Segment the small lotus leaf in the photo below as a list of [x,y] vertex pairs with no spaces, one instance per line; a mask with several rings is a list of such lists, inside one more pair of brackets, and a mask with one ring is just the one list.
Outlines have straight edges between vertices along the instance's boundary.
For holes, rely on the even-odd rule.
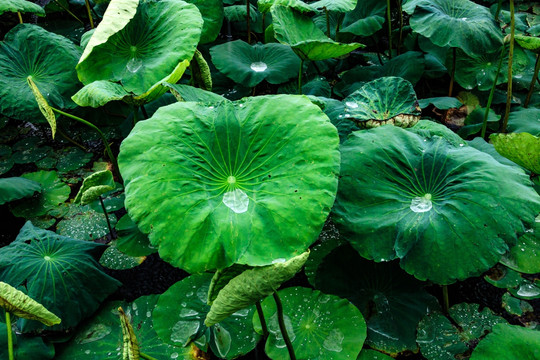
[[[284,323],[296,355],[298,359],[320,359],[337,360],[355,358],[359,353],[366,337],[366,325],[363,317],[359,310],[348,301],[332,295],[327,295],[319,291],[300,287],[290,287],[277,292],[283,303]],[[269,333],[265,348],[266,354],[272,359],[289,359],[287,350],[279,328],[275,300],[269,296],[262,304],[263,313],[266,320]],[[255,330],[262,331],[258,316],[253,318]]]
[[[57,224],[57,230],[59,234],[78,240],[90,241],[98,239],[108,234],[109,233],[106,216],[101,211],[97,212],[86,207],[81,207],[77,210],[74,210],[74,214],[68,215]],[[116,222],[116,218],[114,214],[108,214],[109,221],[111,222],[111,226],[114,226]]]
[[[469,90],[477,87],[481,91],[489,91],[493,85],[498,71],[497,85],[508,82],[508,75],[506,70],[508,67],[508,56],[505,51],[503,62],[500,71],[498,69],[499,59],[502,47],[479,54],[469,55],[460,49],[456,49],[456,60],[455,81],[464,88]],[[448,52],[446,60],[446,68],[452,69],[452,52]]]
[[493,327],[493,331],[484,338],[478,345],[472,353],[471,360],[492,360],[494,359],[501,360],[530,359],[531,360],[540,358],[540,332],[536,330],[508,324],[498,324]]
[[[519,272],[515,271],[510,268],[500,265],[496,269],[497,271],[492,272],[485,276],[484,279],[491,284],[497,287],[506,289],[514,296],[520,299],[536,299],[540,298],[540,280],[533,281],[525,277]],[[529,254],[530,257],[533,254]]]
[[[228,6],[224,8],[224,15],[227,20],[231,22],[235,22],[246,21],[247,17],[247,9],[246,5],[231,5],[233,6]],[[250,4],[250,21],[255,22],[257,18],[256,13],[256,7],[252,4]]]
[[521,166],[537,174],[540,174],[540,137],[534,136],[528,133],[513,133],[511,134],[493,134],[490,136],[490,140],[500,154]]
[[0,145],[0,175],[2,175],[6,173],[13,167],[14,163],[14,162],[11,155],[12,155],[12,151],[10,146],[4,145]]
[[210,51],[212,57],[212,61],[216,67],[220,71],[236,82],[246,86],[252,87],[265,80],[272,84],[279,84],[284,82],[293,77],[297,76],[300,65],[300,60],[288,45],[276,44],[278,43],[250,45],[240,40],[237,40],[212,47]]
[[536,215],[540,212],[540,198],[533,189],[527,175],[521,169],[500,164],[490,156],[468,146],[452,145],[445,139],[437,136],[426,138],[394,126],[385,126],[380,128],[354,132],[341,147],[342,157],[340,185],[334,209],[334,220],[342,226],[354,248],[364,257],[382,262],[400,257],[402,268],[419,279],[429,279],[437,283],[446,284],[480,274],[493,266],[516,240],[516,234],[532,224]]
[[512,296],[510,293],[506,292],[502,297],[501,304],[504,309],[510,314],[514,315],[521,316],[525,313],[530,313],[534,312],[534,309],[527,301],[518,299]]
[[[482,128],[486,109],[478,106],[470,113],[465,117],[464,124],[458,131],[458,133],[461,137],[466,138],[471,135],[480,133]],[[491,108],[488,112],[487,125],[488,129],[495,131],[499,128],[499,121],[501,116],[496,114]]]
[[501,260],[503,264],[514,270],[522,273],[533,274],[540,272],[540,263],[538,259],[540,256],[540,216],[537,216],[534,226],[531,229],[527,229],[523,235],[519,237],[516,245],[510,249],[509,253],[505,254]]
[[[268,265],[278,258],[288,259],[303,252],[316,238],[332,205],[337,183],[338,137],[336,131],[322,111],[305,97],[278,95],[253,97],[235,103],[227,101],[208,106],[192,102],[176,103],[159,109],[151,119],[138,123],[122,144],[119,159],[120,169],[126,184],[126,207],[131,217],[143,232],[148,233],[152,244],[159,247],[160,256],[174,265],[193,272],[226,267],[238,263],[260,266]],[[174,218],[182,221],[169,221]]]
[[247,270],[229,281],[219,292],[212,304],[209,312],[206,317],[205,322],[206,326],[211,326],[225,319],[232,314],[249,306],[271,294],[278,289],[281,284],[294,276],[303,266],[309,255],[309,251],[284,262],[280,262],[264,267],[259,267]]
[[367,37],[372,35],[382,28],[385,21],[386,3],[385,1],[375,0],[359,0],[353,11],[346,13],[339,31],[345,33],[351,33],[355,35]]
[[153,248],[150,243],[148,237],[139,230],[136,224],[132,221],[130,217],[126,214],[118,221],[115,227],[118,237],[116,244],[117,248],[122,252],[128,255],[137,257],[149,255],[157,251],[157,249]]
[[125,254],[118,249],[116,241],[112,241],[101,257],[99,261],[102,266],[109,269],[116,270],[124,270],[133,268],[139,265],[145,261],[146,257],[136,257]]
[[45,16],[45,10],[40,6],[36,4],[29,1],[23,0],[3,0],[0,4],[0,15],[6,12],[34,13],[39,16]]
[[73,203],[80,203],[83,205],[90,203],[98,199],[102,195],[114,189],[115,187],[113,176],[110,170],[102,170],[94,173],[84,179],[80,189],[75,198]]
[[281,43],[291,46],[300,57],[304,59],[315,60],[323,60],[341,56],[347,54],[363,45],[356,43],[345,44],[336,42],[329,38],[315,25],[311,19],[301,14],[297,13],[292,9],[284,6],[275,5],[271,7],[275,37]]
[[24,178],[20,177],[12,177],[8,178],[4,178],[0,179],[0,205],[4,204],[11,201],[20,199],[31,196],[36,193],[41,191],[41,186],[38,182]]
[[20,318],[22,318],[39,321],[48,326],[52,326],[60,323],[61,319],[57,316],[48,310],[42,305],[31,298],[21,291],[4,282],[0,282],[0,307],[4,308],[4,310]]

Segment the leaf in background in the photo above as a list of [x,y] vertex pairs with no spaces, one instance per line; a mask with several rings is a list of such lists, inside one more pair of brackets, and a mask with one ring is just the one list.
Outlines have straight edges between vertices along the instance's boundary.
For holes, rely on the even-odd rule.
[[38,182],[24,178],[20,177],[11,177],[9,178],[4,178],[0,179],[0,205],[4,204],[11,201],[29,197],[38,192],[41,192],[41,186]]
[[355,35],[366,37],[372,35],[382,28],[385,21],[386,1],[376,0],[359,0],[353,11],[346,13],[339,31],[345,33],[351,33]]
[[20,318],[23,318],[31,320],[36,320],[48,326],[52,326],[60,323],[61,319],[57,316],[48,310],[42,305],[31,298],[21,291],[4,282],[0,282],[0,307],[4,308],[6,311]]
[[45,11],[42,7],[37,4],[24,0],[3,0],[0,4],[0,15],[6,12],[32,13],[41,16],[45,16]]

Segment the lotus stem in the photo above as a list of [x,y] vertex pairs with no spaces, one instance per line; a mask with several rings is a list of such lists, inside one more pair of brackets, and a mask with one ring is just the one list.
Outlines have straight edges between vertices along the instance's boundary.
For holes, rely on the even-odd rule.
[[298,80],[298,93],[301,94],[302,94],[302,76],[304,60],[302,57],[299,69]]
[[486,109],[484,115],[483,123],[481,133],[481,137],[484,138],[486,133],[487,127],[487,122],[489,114],[489,112],[492,102],[497,83],[503,60],[504,56],[505,48],[503,45],[500,56],[497,71],[495,77],[489,96],[488,101],[486,105]]
[[402,1],[400,0],[398,0],[399,23],[399,36],[397,48],[397,54],[400,55],[400,49],[402,44],[403,30],[403,20],[402,5]]
[[390,0],[387,0],[387,15],[388,29],[389,49],[389,57],[391,60],[392,56],[392,35],[391,16],[391,4]]
[[331,34],[330,29],[330,22],[328,9],[325,7],[323,7],[323,8],[325,12],[326,20],[327,35],[330,39]]
[[283,313],[283,307],[280,299],[278,293],[274,291],[273,295],[276,305],[278,320],[279,325],[282,336],[287,347],[288,353],[289,351],[290,360],[296,360],[296,358],[294,350],[286,329]]
[[246,6],[247,20],[246,18],[247,24],[247,40],[248,44],[251,44],[251,33],[250,14],[250,1],[248,0],[246,0]]
[[442,287],[443,297],[443,309],[446,314],[448,314],[449,306],[449,302],[448,287],[447,285],[443,285]]
[[258,301],[255,303],[258,316],[261,324],[263,335],[263,336],[265,339],[267,338],[269,333],[268,330],[265,318],[264,319],[264,314],[261,306],[260,301]]
[[500,13],[502,6],[502,1],[504,0],[498,0],[498,3],[497,8],[495,14],[495,20],[498,21]]
[[144,353],[140,352],[139,355],[141,359],[150,360],[157,360],[157,359],[148,355]]
[[23,21],[21,12],[17,12],[18,17],[20,25],[21,24],[23,24]]
[[534,88],[536,79],[537,79],[540,68],[540,52],[537,56],[533,76],[530,85],[528,93],[526,99],[524,103],[524,107],[527,108],[533,93]]
[[145,120],[149,118],[149,116],[143,104],[141,104],[140,108],[142,113]]
[[90,3],[89,5],[89,0],[85,0],[86,7],[90,24],[91,29],[94,29],[94,25],[93,18],[91,12]]
[[7,330],[8,350],[8,354],[9,360],[14,360],[13,348],[12,329],[10,315],[9,311],[6,310],[5,313],[6,324]]
[[53,0],[57,6],[58,5],[60,7],[70,15],[73,17],[82,24],[84,25],[84,22],[74,14],[67,8],[61,4],[58,0]]
[[71,138],[66,134],[58,127],[57,130],[57,132],[69,142],[73,144],[81,149],[86,152],[89,152],[88,149]]
[[263,31],[262,42],[264,45],[266,42],[266,35],[265,37],[266,29],[266,24],[265,26],[266,20],[266,13],[263,13],[262,16],[262,27]]
[[509,115],[511,106],[512,96],[512,70],[514,47],[515,25],[514,0],[510,0],[511,29],[510,38],[509,54],[508,63],[508,75],[507,92],[507,96],[505,112],[501,129],[502,134],[506,132]]
[[[139,107],[137,105],[133,105],[132,107],[133,117],[133,124],[134,126],[138,123],[139,119],[138,113]],[[192,77],[193,79],[193,74]]]
[[110,234],[112,239],[116,239],[116,234],[113,230],[111,226],[109,218],[108,213],[104,204],[102,196],[99,196],[100,203],[105,216],[109,231]]
[[458,48],[454,47],[452,49],[452,62],[451,77],[450,81],[449,88],[448,96],[450,97],[452,96],[454,81],[455,77],[456,61],[457,53],[456,55],[457,49]]

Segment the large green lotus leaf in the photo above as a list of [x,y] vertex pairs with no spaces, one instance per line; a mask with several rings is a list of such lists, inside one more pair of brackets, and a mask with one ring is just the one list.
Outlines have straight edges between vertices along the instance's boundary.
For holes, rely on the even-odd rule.
[[[278,291],[279,296],[283,304],[284,323],[296,355],[298,359],[320,359],[337,360],[355,358],[361,350],[366,336],[366,325],[363,317],[359,310],[348,301],[319,291],[301,287],[292,287]],[[269,333],[265,348],[266,354],[272,359],[289,359],[288,352],[279,328],[275,300],[269,296],[262,304],[263,313],[266,320]],[[262,330],[258,317],[253,317],[254,328],[261,334]]]
[[531,134],[535,136],[540,136],[540,109],[536,108],[519,108],[514,111],[510,112],[509,116],[508,125],[508,130],[515,133],[519,133],[526,132]]
[[300,66],[300,60],[297,55],[293,52],[289,46],[276,43],[250,45],[240,39],[215,46],[210,49],[212,60],[217,69],[236,82],[249,87],[252,87],[265,80],[272,84],[280,84],[298,75],[298,70]]
[[491,310],[487,307],[479,311],[479,304],[472,304],[463,303],[452,306],[448,311],[452,320],[448,319],[442,312],[436,311],[429,314],[419,323],[417,341],[420,346],[422,355],[431,360],[453,360],[464,357],[459,356],[466,352],[478,342],[486,333],[491,331],[492,327],[497,324],[506,323],[506,320],[493,314]]
[[319,263],[314,279],[314,286],[325,293],[337,295],[348,299],[365,315],[367,324],[367,338],[366,342],[370,347],[395,356],[399,353],[408,350],[416,352],[418,348],[416,341],[416,328],[419,322],[428,312],[439,308],[437,299],[423,290],[424,284],[401,270],[397,262],[383,263],[377,263],[362,258],[350,245],[346,244],[339,247],[332,251]]
[[[233,6],[228,6],[224,8],[224,15],[226,19],[230,22],[237,22],[246,21],[247,17],[247,9],[246,5],[231,5]],[[253,4],[250,4],[250,20],[255,23],[257,19],[256,8]]]
[[344,100],[345,106],[345,111],[344,116],[353,120],[363,127],[365,126],[372,127],[389,122],[398,126],[408,127],[414,125],[419,119],[421,111],[419,107],[414,89],[411,83],[403,78],[395,77],[383,77],[367,83]]
[[167,343],[183,347],[193,341],[203,349],[211,348],[215,354],[221,358],[232,359],[253,350],[259,339],[258,334],[254,332],[251,320],[255,312],[253,307],[246,309],[240,310],[221,322],[210,327],[204,326],[204,320],[210,308],[206,301],[212,274],[205,273],[192,275],[175,284],[160,296],[153,316],[154,326],[159,337]]
[[139,230],[136,224],[132,221],[130,217],[126,214],[118,221],[115,227],[118,237],[116,244],[117,248],[124,253],[131,256],[145,256],[157,252],[155,248],[151,246],[148,237]]
[[428,38],[436,45],[442,47],[456,47],[461,49],[468,55],[474,55],[499,49],[502,45],[502,34],[497,24],[488,9],[469,0],[454,0],[450,2],[446,0],[413,0],[407,2],[406,6],[414,11],[409,21],[412,29],[416,32]]
[[358,0],[321,0],[308,4],[316,9],[325,9],[329,11],[340,12],[348,12],[354,9],[357,5]]
[[4,204],[11,201],[20,199],[31,196],[35,193],[41,192],[41,184],[35,181],[28,179],[20,177],[12,177],[8,178],[4,178],[0,179],[0,205]]
[[271,8],[275,37],[281,43],[291,46],[302,58],[312,60],[323,60],[341,56],[347,54],[363,45],[356,43],[345,44],[336,42],[326,36],[313,22],[310,18],[296,12],[291,8],[276,5]]
[[270,11],[271,7],[275,5],[280,6],[289,7],[295,10],[306,13],[310,13],[316,10],[315,8],[301,0],[259,0],[257,1],[259,12],[264,13]]
[[378,0],[359,0],[354,10],[346,14],[341,25],[340,32],[347,33],[351,33],[355,35],[367,37],[372,35],[382,28],[385,21],[385,15],[387,3],[386,1]]
[[241,274],[245,271],[254,268],[248,265],[234,264],[232,266],[224,269],[217,270],[214,274],[210,283],[208,293],[207,302],[210,306],[216,298],[219,293],[231,280]]
[[516,271],[523,273],[534,274],[540,272],[540,261],[537,260],[540,256],[540,216],[537,216],[534,226],[530,229],[526,230],[525,234],[518,238],[517,244],[511,248],[509,252],[502,257],[501,263]]
[[207,103],[213,103],[227,100],[222,96],[209,91],[204,90],[187,85],[183,84],[174,84],[164,83],[164,86],[168,87],[175,98],[179,101],[189,101]]
[[224,15],[224,10],[222,0],[186,0],[186,2],[193,4],[198,8],[202,16],[204,22],[201,35],[200,42],[202,44],[210,43],[216,40],[217,36],[218,36],[222,26]]
[[493,327],[492,332],[483,339],[474,350],[470,359],[473,360],[510,360],[521,359],[534,360],[540,358],[540,331],[519,326],[504,324],[498,324]]
[[[139,95],[143,94],[174,71],[180,62],[191,60],[200,37],[203,21],[196,6],[179,0],[141,0],[134,17],[121,29],[109,36],[105,42],[97,44],[92,47],[94,38],[100,34],[98,26],[77,66],[77,72],[80,80],[86,85],[94,81],[103,80],[108,80],[120,82],[126,91]],[[116,21],[116,13],[106,13],[102,22],[107,26]],[[169,16],[172,12],[176,16]]]
[[108,80],[98,80],[100,81],[95,81],[85,86],[72,97],[73,101],[80,106],[89,106],[95,108],[101,107],[111,101],[120,100],[129,100],[131,94],[125,90],[123,86],[117,83],[112,82]]
[[249,98],[236,102],[222,102],[210,106],[192,102],[176,103],[159,109],[151,119],[138,123],[122,144],[119,159],[120,169],[126,184],[126,207],[131,217],[143,232],[148,233],[152,244],[159,247],[160,256],[169,262],[190,272],[227,267],[234,263],[264,266],[279,258],[288,259],[303,252],[316,238],[333,203],[336,187],[339,156],[337,132],[320,109],[303,96],[278,95]]
[[74,68],[80,55],[80,49],[69,40],[59,35],[51,33],[36,25],[26,24],[20,24],[9,31],[0,45],[0,112],[4,115],[22,120],[42,122],[45,120],[39,109],[36,99],[27,81],[29,76],[51,106],[59,108],[72,107],[73,103],[70,98],[77,90],[80,85],[77,79]]
[[42,192],[37,197],[29,199],[23,200],[12,207],[11,210],[15,216],[30,218],[43,215],[58,205],[68,199],[71,190],[68,185],[62,182],[55,171],[40,171],[36,172],[23,174],[22,177],[39,183],[41,184]]
[[[16,360],[47,360],[54,359],[55,351],[53,344],[44,342],[43,338],[40,336],[34,336],[16,335],[15,331],[12,331],[13,347],[14,355]],[[9,359],[7,337],[7,328],[5,323],[0,322],[0,358],[5,359]]]
[[34,13],[39,16],[45,16],[45,12],[42,7],[29,1],[23,0],[3,0],[0,4],[0,15],[6,12]]
[[528,133],[523,132],[524,133],[498,134],[491,134],[490,139],[498,153],[519,165],[537,174],[540,174],[540,137],[534,136]]
[[66,344],[60,347],[56,356],[56,360],[124,360],[122,351],[123,341],[121,326],[117,309],[121,307],[131,320],[132,326],[138,341],[141,352],[156,359],[196,360],[197,349],[193,346],[183,347],[175,346],[165,343],[159,339],[153,326],[153,315],[159,295],[154,295],[140,297],[131,303],[116,301],[105,304],[95,316],[79,328],[73,338]]
[[225,319],[229,316],[238,311],[246,308],[270,295],[279,288],[281,284],[293,277],[303,266],[309,255],[309,251],[284,262],[280,262],[264,267],[257,267],[252,269],[246,270],[237,276],[231,279],[219,292],[211,304],[211,308],[205,319],[206,326],[211,326]]
[[441,137],[424,138],[395,126],[384,126],[379,128],[354,132],[341,147],[342,159],[340,186],[334,209],[334,220],[342,226],[354,248],[367,258],[382,262],[400,257],[402,268],[419,279],[429,279],[437,283],[446,284],[480,274],[493,266],[508,249],[508,245],[516,243],[516,234],[532,223],[540,210],[540,198],[533,189],[527,175],[520,169],[500,164],[490,156],[468,146],[454,146]]
[[[53,232],[40,229],[27,222],[21,230],[15,241],[9,245],[0,249],[0,279],[13,286],[24,290],[26,294],[62,319],[62,323],[47,329],[58,330],[64,330],[74,327],[84,318],[92,314],[106,297],[117,289],[119,282],[105,274],[97,262],[106,246],[94,243],[76,240],[58,235]],[[46,328],[41,324],[33,320],[18,319],[18,327],[24,332]]]

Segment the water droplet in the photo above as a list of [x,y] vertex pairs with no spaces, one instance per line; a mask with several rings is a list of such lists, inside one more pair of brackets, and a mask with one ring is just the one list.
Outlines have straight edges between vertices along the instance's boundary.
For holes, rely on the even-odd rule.
[[263,72],[267,69],[267,65],[263,62],[253,62],[250,67],[253,71],[258,72]]
[[151,311],[148,311],[147,310],[146,315],[148,318],[151,317],[152,313],[151,315]]
[[466,21],[469,19],[467,17],[464,17],[459,20]]
[[44,260],[49,261],[51,260],[51,257],[49,256],[44,256]]
[[234,191],[230,191],[225,193],[222,200],[224,204],[236,213],[243,213],[248,210],[249,200],[247,194],[243,191],[239,189],[235,189]]
[[237,316],[244,317],[248,316],[249,312],[249,308],[247,308],[245,309],[240,310],[236,312],[231,316]]
[[431,194],[426,194],[425,196],[421,197],[416,197],[412,199],[410,207],[411,210],[418,213],[422,212],[426,212],[432,209]]
[[286,262],[286,259],[285,258],[278,258],[274,260],[273,259],[272,264],[274,264],[282,263]]
[[230,350],[231,346],[232,340],[230,333],[226,329],[222,327],[217,323],[214,327],[214,333],[215,343],[220,357],[226,357],[226,356]]
[[348,100],[345,104],[347,107],[353,109],[358,108],[359,105],[355,102],[349,101]]
[[88,355],[90,354],[90,350],[85,350],[85,354]]
[[[277,317],[277,313],[274,313],[270,318],[268,324],[268,330],[274,335],[275,339],[275,347],[282,348],[286,347],[285,341],[283,339],[279,326],[278,318]],[[292,343],[296,339],[296,335],[294,331],[291,319],[287,315],[283,315],[286,330]]]
[[191,317],[199,314],[198,313],[198,312],[192,309],[186,308],[182,308],[184,309],[181,309],[179,316],[183,318],[187,317]]
[[198,332],[200,326],[200,321],[178,321],[172,329],[171,337],[171,341],[180,343],[185,346],[190,340],[190,337]]
[[132,73],[135,73],[142,67],[143,63],[141,59],[135,58],[131,58],[127,64],[126,67],[127,70]]
[[534,297],[540,295],[540,288],[539,288],[535,285],[531,283],[525,283],[527,284],[522,284],[519,288],[517,292],[517,295],[524,297]]
[[173,352],[175,353],[172,353],[170,357],[173,359],[174,359],[178,358],[179,354],[177,352]]
[[138,308],[138,307],[136,303],[134,303],[132,304],[132,308],[135,312]]
[[197,290],[197,296],[202,303],[207,304],[208,294],[208,288],[207,286],[203,286]]
[[331,351],[336,352],[340,352],[343,350],[342,345],[344,338],[344,334],[338,329],[333,329],[326,338],[323,343],[323,347],[328,350]]

